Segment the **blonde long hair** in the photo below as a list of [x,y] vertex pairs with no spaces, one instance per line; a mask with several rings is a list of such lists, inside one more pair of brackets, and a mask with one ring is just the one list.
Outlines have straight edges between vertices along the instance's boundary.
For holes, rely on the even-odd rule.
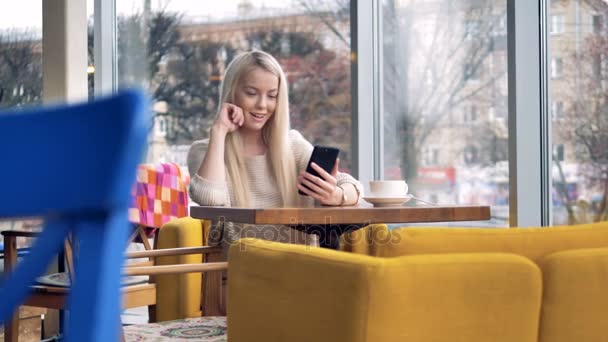
[[[269,72],[278,77],[279,81],[277,104],[274,114],[264,126],[262,130],[262,138],[268,149],[268,157],[271,163],[271,169],[281,195],[284,208],[295,206],[298,202],[296,187],[296,168],[292,150],[288,135],[290,129],[288,91],[287,80],[283,71],[276,59],[269,54],[258,50],[254,50],[237,55],[226,69],[220,90],[219,106],[226,102],[234,103],[235,97],[235,89],[246,73],[257,67]],[[250,206],[249,186],[243,142],[238,130],[226,136],[225,163],[229,179],[232,185],[236,200],[233,204],[240,207],[246,207]]]

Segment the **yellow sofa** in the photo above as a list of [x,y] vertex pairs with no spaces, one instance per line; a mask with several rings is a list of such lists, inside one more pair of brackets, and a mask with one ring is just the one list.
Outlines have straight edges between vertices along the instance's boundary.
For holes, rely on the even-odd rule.
[[245,238],[231,248],[228,289],[228,335],[231,341],[531,341],[606,341],[605,323],[608,309],[608,222],[594,224],[549,228],[501,229],[458,228],[407,228],[388,231],[384,225],[373,225],[348,237],[352,241],[343,248],[356,253],[346,253],[307,247],[274,243]]
[[[228,330],[231,341],[499,341],[607,341],[604,324],[608,312],[608,222],[594,224],[547,228],[497,229],[429,227],[388,230],[385,225],[372,225],[342,238],[342,249],[350,253],[246,239],[231,248],[228,289]],[[158,321],[200,316],[201,275],[158,276]],[[172,222],[161,230],[159,248],[204,245],[209,222],[183,218]],[[193,263],[202,261],[200,256],[176,256],[161,263]]]

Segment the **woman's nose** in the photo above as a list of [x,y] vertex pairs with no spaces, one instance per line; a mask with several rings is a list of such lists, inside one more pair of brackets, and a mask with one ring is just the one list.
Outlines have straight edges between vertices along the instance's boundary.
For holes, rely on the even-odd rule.
[[267,101],[265,97],[266,96],[260,96],[256,104],[258,108],[266,108],[267,106]]

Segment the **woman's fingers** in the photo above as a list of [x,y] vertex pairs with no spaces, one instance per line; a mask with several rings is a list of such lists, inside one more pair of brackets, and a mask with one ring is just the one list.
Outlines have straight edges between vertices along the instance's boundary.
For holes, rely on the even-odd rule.
[[310,189],[303,185],[302,184],[301,182],[298,182],[297,185],[298,190],[302,191],[305,194],[312,197],[317,200],[319,200],[318,196],[317,194],[312,192]]
[[229,132],[233,132],[237,130],[241,126],[243,125],[244,119],[243,112],[241,108],[235,105],[228,103],[224,103],[220,112],[218,120],[224,124]]
[[318,178],[308,173],[304,173],[306,174],[300,177],[300,183],[304,185],[310,189],[312,191],[319,194],[326,193],[329,189],[329,191],[333,190],[325,186],[321,183],[323,181]]
[[240,117],[242,116],[242,110],[237,106],[227,103],[226,102],[225,107],[228,115],[228,119],[233,123],[237,125],[240,121]]
[[[303,172],[303,178],[313,183],[324,191],[331,192],[335,191],[336,183],[336,179],[330,176],[326,179],[319,177],[318,177],[307,172]],[[325,172],[326,175],[330,175],[328,174]]]
[[244,118],[243,112],[241,108],[237,107],[236,106],[234,113],[234,119],[233,121],[237,126],[241,126]]
[[326,199],[326,195],[317,193],[317,192],[312,191],[309,187],[305,186],[303,182],[298,182],[297,187],[300,190],[307,195],[318,201],[323,204],[328,204]]
[[333,168],[331,174],[334,178],[336,177],[339,169],[339,164],[340,160],[341,159],[337,158]]
[[238,124],[240,126],[242,126],[244,123],[244,114],[242,109],[240,108],[239,107],[240,114],[240,118]]
[[[308,195],[319,201],[323,204],[330,205],[335,204],[336,200],[334,194],[336,190],[335,178],[330,176],[328,181],[322,178],[313,175],[307,172],[302,172],[298,178],[298,188]],[[299,187],[305,188],[303,190]],[[325,171],[326,176],[328,175]]]
[[340,201],[335,194],[337,187],[337,182],[336,178],[339,162],[336,161],[331,174],[326,171],[315,163],[311,163],[311,167],[318,173],[320,177],[315,176],[307,172],[302,172],[300,176],[300,182],[310,188],[312,192],[314,192],[316,196],[311,196],[319,201],[323,204],[330,205],[336,205],[340,203]]
[[337,172],[338,162],[337,160],[335,164],[331,174],[326,171],[317,164],[313,162],[312,164],[311,162],[311,167],[316,171],[324,181],[332,185],[332,189],[336,187],[337,182],[336,178]]

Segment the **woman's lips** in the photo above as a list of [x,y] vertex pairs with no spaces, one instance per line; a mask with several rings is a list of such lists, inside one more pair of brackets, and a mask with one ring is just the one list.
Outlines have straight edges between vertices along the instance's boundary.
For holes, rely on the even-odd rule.
[[250,114],[254,119],[259,120],[263,120],[266,116],[266,114],[262,114],[254,113],[250,112]]

